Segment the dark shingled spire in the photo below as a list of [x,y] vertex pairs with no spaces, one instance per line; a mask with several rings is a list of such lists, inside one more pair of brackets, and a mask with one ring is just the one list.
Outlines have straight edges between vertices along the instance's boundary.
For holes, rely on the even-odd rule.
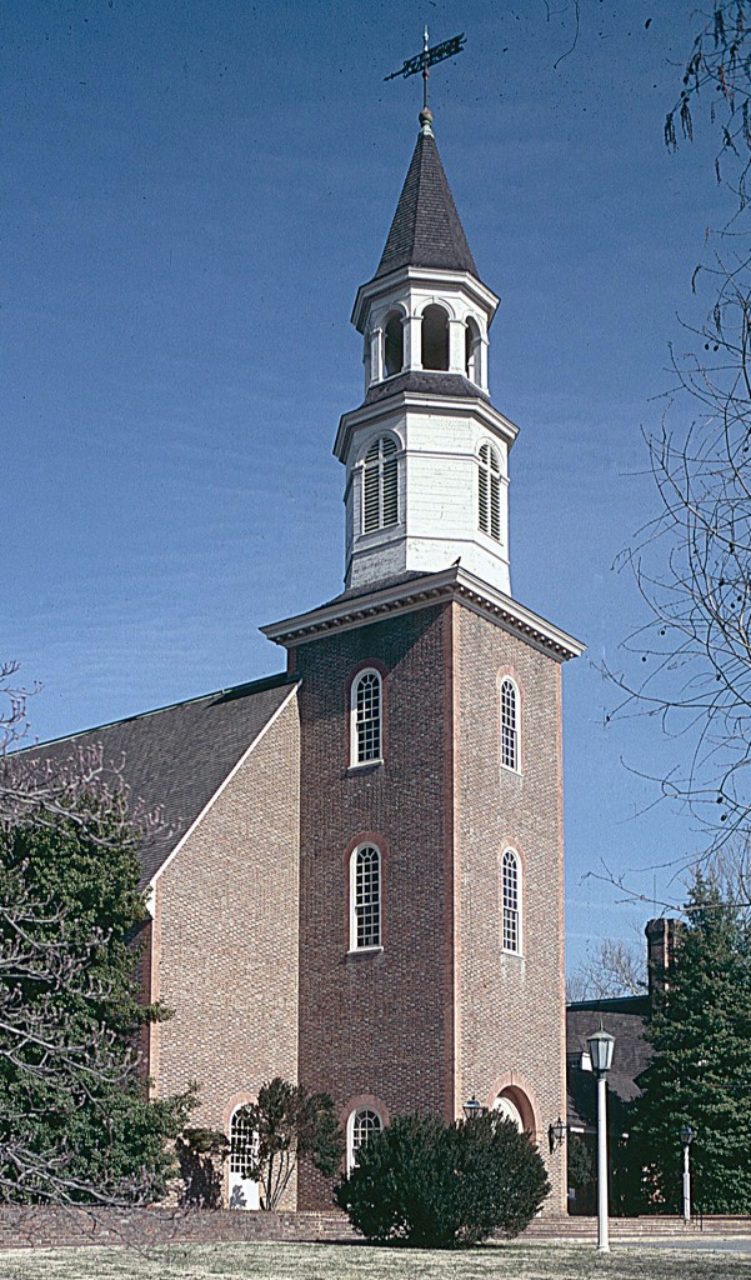
[[410,266],[466,271],[478,274],[446,177],[432,132],[425,127],[420,133],[375,278],[401,267]]

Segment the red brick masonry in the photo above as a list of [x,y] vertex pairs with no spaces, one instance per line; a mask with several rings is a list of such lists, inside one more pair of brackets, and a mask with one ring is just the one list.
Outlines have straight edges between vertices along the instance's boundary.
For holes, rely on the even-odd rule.
[[[0,1211],[0,1252],[7,1249],[97,1246],[148,1246],[191,1243],[206,1244],[260,1241],[334,1241],[355,1239],[355,1235],[344,1215],[311,1212],[273,1213],[195,1210],[185,1211],[134,1211],[98,1210],[95,1215],[79,1210],[3,1207]],[[681,1218],[652,1216],[632,1219],[611,1219],[611,1233],[617,1238],[677,1236],[700,1230],[698,1226],[685,1227]],[[596,1239],[595,1219],[552,1217],[535,1219],[524,1234],[527,1239]],[[703,1222],[703,1234],[713,1236],[751,1236],[751,1217],[706,1217]]]

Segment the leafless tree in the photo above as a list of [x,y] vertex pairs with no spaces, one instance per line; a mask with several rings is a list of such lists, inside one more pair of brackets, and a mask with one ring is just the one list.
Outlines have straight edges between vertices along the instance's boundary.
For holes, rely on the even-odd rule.
[[[721,857],[725,878],[734,859],[736,890],[748,901],[748,853],[751,828],[751,262],[747,184],[751,152],[751,3],[747,0],[715,4],[704,17],[685,70],[679,101],[667,116],[665,135],[669,148],[677,147],[676,120],[685,139],[693,138],[695,112],[709,98],[709,124],[720,132],[715,175],[733,191],[733,208],[726,225],[707,241],[715,256],[694,272],[693,289],[707,293],[708,312],[705,324],[685,327],[691,349],[687,355],[670,348],[674,385],[668,396],[660,430],[645,439],[658,499],[657,514],[637,535],[619,562],[631,570],[647,612],[647,621],[627,639],[625,668],[608,672],[623,695],[606,719],[645,712],[658,722],[674,754],[658,781],[662,794],[693,816],[699,854],[675,855],[676,868],[705,860],[716,871]],[[628,891],[630,887],[610,869],[604,874]]]
[[643,947],[623,940],[602,939],[597,944],[589,946],[584,958],[567,979],[566,992],[568,1002],[646,994],[647,982]]
[[102,929],[84,929],[59,903],[30,885],[26,863],[15,856],[19,831],[49,831],[65,823],[103,851],[136,847],[138,842],[160,825],[159,815],[134,813],[119,769],[103,762],[101,750],[74,751],[57,765],[45,757],[11,752],[26,739],[26,691],[16,684],[17,665],[8,662],[0,668],[0,1201],[132,1206],[153,1199],[155,1177],[144,1169],[136,1176],[105,1176],[86,1181],[76,1174],[75,1153],[63,1130],[48,1142],[39,1142],[39,1115],[69,1114],[80,1107],[99,1108],[105,1133],[109,1119],[104,1111],[115,1090],[133,1086],[140,1069],[137,1047],[128,1048],[98,1014],[112,994],[96,962],[111,940]]

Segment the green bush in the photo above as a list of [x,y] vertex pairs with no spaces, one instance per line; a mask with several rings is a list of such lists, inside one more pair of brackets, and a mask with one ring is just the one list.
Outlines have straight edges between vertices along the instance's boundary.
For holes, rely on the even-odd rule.
[[436,1117],[407,1116],[399,1117],[358,1152],[358,1165],[335,1188],[335,1202],[346,1211],[354,1227],[368,1238],[379,1242],[396,1241],[419,1247],[451,1247],[476,1244],[496,1231],[510,1237],[519,1233],[536,1213],[549,1190],[544,1163],[536,1147],[510,1122],[493,1113],[469,1120],[446,1124]]

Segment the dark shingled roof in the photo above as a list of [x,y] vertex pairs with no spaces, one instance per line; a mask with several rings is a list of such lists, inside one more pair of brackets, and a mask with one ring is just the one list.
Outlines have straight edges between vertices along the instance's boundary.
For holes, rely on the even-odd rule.
[[651,1006],[647,995],[581,1002],[568,1006],[566,1013],[566,1031],[568,1070],[568,1123],[578,1127],[593,1128],[596,1124],[596,1083],[594,1075],[579,1068],[581,1053],[587,1049],[587,1039],[599,1026],[601,1017],[603,1028],[615,1037],[613,1064],[608,1076],[608,1085],[614,1111],[614,1123],[626,1124],[624,1107],[640,1093],[639,1078],[652,1057],[652,1048],[643,1037]]
[[81,747],[102,746],[104,764],[120,768],[134,802],[141,801],[148,812],[160,808],[164,819],[163,829],[141,849],[142,884],[150,880],[289,693],[295,677],[284,673],[145,713],[24,750],[19,756],[65,762]]
[[444,372],[424,371],[408,371],[370,386],[366,395],[364,404],[369,405],[403,392],[410,392],[456,398],[477,398],[489,400],[489,395],[478,386],[462,375]]
[[375,278],[405,266],[445,269],[478,273],[454,203],[433,135],[420,132]]

